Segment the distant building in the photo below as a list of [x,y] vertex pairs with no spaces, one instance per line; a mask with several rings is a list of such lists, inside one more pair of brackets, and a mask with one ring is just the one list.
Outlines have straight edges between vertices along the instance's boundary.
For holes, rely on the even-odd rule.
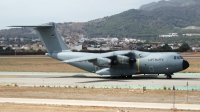
[[21,49],[28,50],[32,49],[31,48],[31,45],[27,44],[23,46],[22,45]]
[[9,39],[5,37],[2,37],[1,40],[6,41]]
[[105,50],[110,50],[110,47],[106,46],[108,47],[105,46],[103,47],[87,47],[87,50],[94,50],[92,51],[97,50],[102,50],[107,51]]
[[65,43],[70,42],[70,37],[65,37],[64,42],[67,42]]
[[20,42],[20,39],[17,35],[14,39],[15,42]]
[[183,34],[183,36],[190,36],[188,37],[196,36],[200,36],[200,34],[190,33],[185,33],[187,34]]
[[200,45],[196,45],[198,46],[193,46],[192,49],[194,51],[200,51]]
[[32,45],[32,47],[33,50],[40,50],[38,49],[42,50],[46,50],[44,46],[43,46],[41,42],[38,42]]
[[84,38],[80,38],[78,41],[80,43],[82,43],[86,40]]
[[4,42],[5,41],[0,41],[0,44],[3,44]]
[[132,50],[137,50],[138,48],[139,47],[135,44],[131,44],[133,45],[129,45],[129,49]]
[[113,50],[122,50],[123,48],[123,46],[121,45],[115,45],[110,49]]
[[24,38],[22,38],[18,39],[22,42],[24,42]]
[[82,44],[70,44],[70,48],[71,50],[75,50],[79,51],[82,50]]
[[180,46],[176,45],[172,45],[171,47],[173,51],[174,50],[179,49]]
[[178,33],[169,33],[166,35],[159,35],[159,37],[167,38],[174,37],[178,37],[179,36]]

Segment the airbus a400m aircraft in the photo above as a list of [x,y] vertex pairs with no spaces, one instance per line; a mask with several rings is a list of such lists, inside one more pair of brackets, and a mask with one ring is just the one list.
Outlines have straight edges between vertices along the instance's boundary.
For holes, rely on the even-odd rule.
[[173,73],[181,71],[186,69],[189,67],[189,63],[184,59],[177,53],[155,53],[143,52],[134,50],[120,51],[116,51],[105,53],[97,54],[99,53],[89,53],[73,52],[70,50],[68,48],[61,38],[57,31],[56,32],[56,27],[54,23],[47,23],[47,24],[32,26],[11,26],[14,27],[31,27],[35,29],[43,44],[46,48],[48,52],[48,53],[45,54],[50,57],[61,61],[67,63],[71,65],[87,71],[90,72],[98,74],[104,77],[132,77],[132,75],[143,74],[165,74],[167,78],[171,79],[173,74]]

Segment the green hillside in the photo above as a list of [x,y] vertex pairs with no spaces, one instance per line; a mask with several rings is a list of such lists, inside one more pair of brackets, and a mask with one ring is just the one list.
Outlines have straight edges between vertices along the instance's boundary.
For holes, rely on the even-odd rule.
[[[200,4],[197,4],[197,5],[181,7],[171,7],[159,9],[151,11],[136,10],[134,9],[115,15],[110,17],[104,18],[106,20],[96,23],[97,24],[92,24],[88,23],[84,28],[87,32],[89,36],[93,37],[98,36],[104,36],[104,37],[109,35],[111,37],[125,37],[146,36],[156,36],[160,34],[172,32],[185,32],[185,31],[181,29],[188,26],[200,26]],[[191,31],[194,32],[199,32],[197,31]]]

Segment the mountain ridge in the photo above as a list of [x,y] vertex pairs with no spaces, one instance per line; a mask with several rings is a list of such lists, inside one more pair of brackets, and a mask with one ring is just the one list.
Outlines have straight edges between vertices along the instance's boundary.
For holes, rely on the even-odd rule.
[[138,10],[132,9],[116,15],[112,16],[108,18],[103,22],[96,24],[87,26],[86,28],[90,36],[104,35],[103,36],[109,35],[117,37],[125,37],[146,36],[151,35],[153,36],[165,33],[173,32],[181,30],[183,28],[190,26],[200,26],[200,4],[196,4],[196,5],[180,7],[171,7],[161,8],[157,10],[149,11]]
[[160,8],[171,7],[179,7],[193,5],[200,3],[200,0],[171,0],[165,1],[167,0],[161,0],[161,1],[149,3],[149,4],[142,5],[139,9],[141,10],[150,11]]

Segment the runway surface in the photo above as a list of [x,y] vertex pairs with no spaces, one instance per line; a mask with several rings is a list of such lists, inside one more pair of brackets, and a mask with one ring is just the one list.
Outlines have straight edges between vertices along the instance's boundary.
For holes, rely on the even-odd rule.
[[[26,58],[24,59],[28,58],[26,59],[33,58],[51,58],[45,55],[3,55],[1,56],[0,57],[1,58]],[[195,58],[193,59],[197,58],[200,58],[200,56],[184,56],[182,57],[186,59],[189,58]]]
[[19,58],[30,59],[34,59],[32,58],[36,59],[45,58],[51,58],[44,55],[23,55],[25,56],[21,55],[2,55],[4,56],[0,56],[0,60],[1,58],[5,59],[3,58],[10,59],[14,59],[12,58],[16,59]]
[[56,73],[36,72],[0,72],[0,84],[6,84],[4,85],[11,84],[16,84],[22,86],[58,86],[62,87],[69,86],[82,86],[100,88],[116,88],[114,87],[121,88],[141,88],[145,86],[146,86],[147,89],[163,89],[164,86],[169,87],[177,86],[176,87],[176,89],[182,90],[186,90],[187,88],[187,81],[189,85],[188,88],[190,90],[200,90],[200,73],[175,73],[172,79],[168,79],[163,75],[158,76],[156,75],[145,75],[133,76],[133,77],[129,79],[125,78],[121,79],[103,78],[98,75],[90,73]]
[[[173,108],[173,104],[161,103],[149,103],[131,102],[123,102],[105,101],[96,101],[78,100],[65,100],[47,99],[37,99],[19,98],[0,98],[0,102],[5,103],[18,103],[35,104],[46,104],[67,105],[80,106],[78,105],[85,106],[95,106],[112,107],[122,107],[145,108],[154,108],[165,109],[169,109]],[[200,110],[200,105],[194,104],[175,104],[175,108],[177,109],[196,110]]]

